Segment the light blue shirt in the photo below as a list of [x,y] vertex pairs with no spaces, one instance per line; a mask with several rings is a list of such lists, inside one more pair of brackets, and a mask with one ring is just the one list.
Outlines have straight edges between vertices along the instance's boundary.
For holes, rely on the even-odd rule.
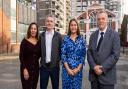
[[52,62],[51,61],[51,55],[52,43],[52,39],[54,34],[54,30],[50,31],[46,31],[45,36],[46,50],[46,63]]

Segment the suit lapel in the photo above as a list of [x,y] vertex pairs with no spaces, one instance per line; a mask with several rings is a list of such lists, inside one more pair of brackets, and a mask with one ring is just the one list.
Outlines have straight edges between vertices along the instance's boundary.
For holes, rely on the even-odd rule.
[[97,49],[97,45],[98,35],[99,31],[97,30],[95,33],[94,38],[94,42],[92,47],[94,47],[95,51]]
[[55,42],[57,32],[54,30],[54,34],[52,40],[52,44],[51,53],[51,61],[55,60],[53,58],[52,60],[52,56],[54,52],[54,48],[56,41]]
[[42,33],[41,43],[42,45],[41,44],[42,51],[43,49],[46,57],[46,47],[45,36],[45,32]]
[[[52,40],[52,49],[53,49],[55,48],[53,46],[56,41],[55,42],[56,37],[55,39],[57,32],[55,30],[54,33]],[[54,50],[52,50],[52,51],[53,51]],[[51,54],[52,54],[52,53],[51,52]]]
[[109,41],[110,35],[111,32],[109,31],[111,31],[108,27],[106,31],[107,32],[105,32],[103,40],[100,47],[99,52],[103,50],[100,49],[104,49]]

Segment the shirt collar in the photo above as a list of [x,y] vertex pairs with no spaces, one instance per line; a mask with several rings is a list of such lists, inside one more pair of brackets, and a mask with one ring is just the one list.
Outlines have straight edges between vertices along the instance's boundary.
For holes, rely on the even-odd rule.
[[50,34],[54,35],[54,30],[52,29],[51,31],[47,31],[46,29],[46,34]]
[[99,34],[102,32],[104,32],[105,33],[107,29],[107,26],[106,26],[103,31],[101,31],[99,29]]

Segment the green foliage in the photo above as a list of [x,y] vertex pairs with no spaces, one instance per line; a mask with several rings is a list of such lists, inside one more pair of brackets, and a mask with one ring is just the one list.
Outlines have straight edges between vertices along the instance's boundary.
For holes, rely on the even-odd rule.
[[128,15],[124,15],[124,16],[121,26],[121,35],[120,33],[121,45],[124,46],[125,46],[127,41],[127,29],[128,19]]
[[26,0],[27,2],[31,2],[31,0]]
[[31,2],[31,0],[17,0],[20,2],[27,3]]

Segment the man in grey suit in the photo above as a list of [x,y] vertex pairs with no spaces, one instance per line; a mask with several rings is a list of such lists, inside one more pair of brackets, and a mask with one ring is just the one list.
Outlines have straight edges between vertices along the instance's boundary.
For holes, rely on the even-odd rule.
[[114,86],[116,82],[116,64],[119,58],[120,54],[120,39],[118,33],[107,26],[108,16],[106,12],[104,11],[99,11],[98,15],[97,13],[97,18],[98,30],[93,33],[90,38],[89,45],[87,53],[87,59],[90,67],[89,74],[89,79],[91,83],[91,89],[114,89]]
[[56,32],[54,28],[55,28],[55,20],[54,16],[50,15],[49,14],[46,18],[46,19],[45,23],[46,27],[45,31],[41,33],[39,41],[40,43],[41,54],[41,58],[40,65],[41,63],[40,72],[40,89],[47,89],[47,88],[49,77],[51,78],[52,85],[52,89],[59,89],[59,72],[60,68],[59,66],[61,49],[60,46],[61,48],[61,43],[62,39],[60,34],[57,32]]

